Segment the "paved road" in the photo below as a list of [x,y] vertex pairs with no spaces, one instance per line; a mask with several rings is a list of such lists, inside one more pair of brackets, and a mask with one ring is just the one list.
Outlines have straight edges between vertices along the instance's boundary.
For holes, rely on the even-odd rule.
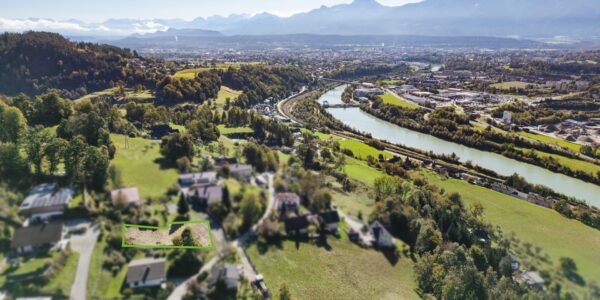
[[70,297],[73,300],[86,300],[87,292],[86,290],[89,271],[89,267],[93,250],[100,232],[96,225],[91,225],[85,233],[81,235],[75,235],[71,237],[70,242],[72,250],[76,251],[80,254],[74,283],[71,288]]
[[[269,194],[267,207],[261,218],[259,220],[254,226],[237,239],[230,242],[229,245],[235,247],[239,254],[243,269],[244,276],[250,281],[253,281],[256,277],[257,273],[251,264],[249,258],[242,247],[254,233],[256,229],[262,222],[268,218],[275,205],[275,194],[273,182],[274,174],[266,174],[268,181],[268,188]],[[193,275],[177,286],[169,296],[167,300],[180,300],[187,292],[189,282],[195,280],[196,276],[206,271],[208,272],[222,257],[222,252],[218,251],[216,255],[203,265],[197,274]],[[226,242],[223,230],[220,228],[213,231],[213,243],[215,243],[215,250],[219,245],[222,250]]]

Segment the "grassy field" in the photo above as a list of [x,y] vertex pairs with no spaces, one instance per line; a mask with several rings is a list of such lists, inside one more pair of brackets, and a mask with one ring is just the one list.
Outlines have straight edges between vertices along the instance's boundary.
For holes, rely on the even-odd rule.
[[340,148],[345,149],[351,150],[355,157],[362,159],[366,159],[369,155],[378,160],[379,154],[383,155],[384,158],[388,159],[392,157],[393,155],[389,153],[375,148],[362,142],[350,139],[339,140]]
[[373,198],[369,196],[367,191],[359,188],[358,190],[351,192],[344,192],[341,190],[331,190],[331,194],[333,198],[333,203],[345,213],[350,216],[357,216],[359,212],[361,212],[364,220],[367,220],[370,214],[374,208],[374,202]]
[[379,97],[384,103],[397,106],[412,109],[416,109],[420,107],[418,105],[414,103],[398,97],[390,93],[385,94]]
[[573,151],[578,152],[580,151],[581,145],[567,141],[562,139],[556,138],[550,136],[532,133],[524,132],[518,132],[519,135],[531,138],[545,143],[558,145],[558,146],[569,149]]
[[228,98],[232,101],[236,100],[238,96],[243,92],[235,90],[229,88],[225,86],[221,86],[216,101],[217,107],[221,110],[222,110],[226,102],[227,97]]
[[559,163],[572,169],[573,170],[579,170],[589,174],[595,175],[599,173],[596,172],[600,172],[600,166],[583,160],[574,159],[559,155],[547,153],[539,151],[534,152],[540,157],[551,157],[558,161]]
[[232,134],[247,133],[252,133],[253,131],[251,128],[247,127],[226,127],[226,125],[220,124],[222,125],[218,125],[219,132],[224,135]]
[[505,234],[513,232],[522,242],[528,242],[534,246],[540,246],[543,252],[548,254],[551,261],[549,265],[541,266],[541,268],[549,268],[556,265],[560,257],[570,257],[575,260],[581,276],[587,280],[600,278],[600,254],[600,232],[575,220],[567,219],[553,210],[544,208],[503,194],[456,179],[445,179],[428,171],[424,173],[431,183],[443,188],[448,192],[459,192],[467,205],[472,205],[480,202],[484,208],[484,218],[493,224],[499,226]]
[[[137,101],[152,99],[155,97],[150,90],[144,90],[138,93],[132,89],[125,89],[125,96],[120,98],[119,100],[127,99]],[[117,88],[116,87],[88,94],[73,101],[77,102],[91,99],[98,96],[115,94],[117,92]]]
[[117,149],[115,157],[110,164],[117,166],[122,174],[123,182],[126,187],[137,186],[142,198],[153,197],[158,197],[165,194],[168,188],[176,182],[178,174],[177,170],[173,168],[163,168],[160,163],[161,156],[159,152],[160,144],[149,140],[138,138],[132,138],[122,135],[110,135]]
[[79,257],[79,253],[75,252],[72,252],[67,259],[66,263],[58,273],[50,281],[42,290],[46,292],[53,292],[59,289],[63,295],[69,295],[74,281],[78,264]]
[[87,286],[88,299],[117,299],[122,297],[120,290],[121,286],[124,281],[127,271],[127,267],[124,267],[115,275],[101,266],[104,258],[104,250],[107,244],[104,238],[101,241],[97,242],[91,257]]
[[[74,281],[79,257],[79,253],[75,252],[72,252],[67,259],[64,266],[60,269],[56,275],[50,279],[50,281],[43,286],[36,286],[36,291],[29,291],[32,293],[44,293],[49,294],[54,293],[58,293],[66,296],[70,294],[71,287]],[[52,263],[55,258],[58,254],[54,253],[51,255],[30,259],[22,263],[17,269],[12,270],[6,269],[9,267],[5,265],[5,270],[0,270],[0,289],[10,291],[12,287],[5,284],[8,276],[17,276],[35,272],[43,268],[47,264]]]
[[327,240],[331,247],[331,251],[306,243],[301,243],[297,249],[293,241],[285,241],[281,249],[271,248],[264,254],[260,253],[255,245],[250,246],[247,251],[252,260],[264,276],[267,285],[276,296],[282,283],[287,284],[293,297],[300,299],[417,299],[418,295],[414,291],[416,287],[413,272],[413,261],[403,256],[394,266],[378,251],[363,249],[349,241],[342,231],[342,238],[338,240],[332,237]]
[[368,166],[366,162],[351,158],[348,157],[346,160],[346,164],[344,167],[344,172],[351,178],[361,182],[369,186],[373,185],[375,179],[379,177],[384,176],[383,172]]
[[218,70],[226,70],[230,68],[238,69],[240,68],[242,64],[260,64],[257,62],[253,63],[234,63],[218,64],[214,66],[210,66],[194,68],[186,69],[179,71],[175,73],[174,77],[178,78],[182,78],[191,79],[195,77],[197,73],[204,71],[215,69]]

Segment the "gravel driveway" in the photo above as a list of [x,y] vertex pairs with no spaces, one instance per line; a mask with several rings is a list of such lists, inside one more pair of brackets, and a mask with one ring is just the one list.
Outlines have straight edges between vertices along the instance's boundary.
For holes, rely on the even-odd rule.
[[91,257],[99,234],[99,230],[97,226],[90,223],[90,225],[84,234],[78,235],[73,235],[70,239],[71,249],[80,253],[75,280],[71,288],[70,299],[77,300],[85,300],[87,295],[87,282]]

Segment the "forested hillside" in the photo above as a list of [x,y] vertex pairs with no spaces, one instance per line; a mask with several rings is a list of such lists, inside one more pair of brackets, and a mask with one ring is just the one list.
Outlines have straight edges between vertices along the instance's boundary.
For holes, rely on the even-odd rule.
[[73,43],[58,34],[43,32],[28,32],[23,34],[7,33],[0,35],[0,92],[11,95],[23,92],[34,96],[50,89],[59,89],[63,95],[71,98],[109,87],[119,80],[125,80],[126,74],[127,61],[135,56],[131,51],[111,46],[86,43]]

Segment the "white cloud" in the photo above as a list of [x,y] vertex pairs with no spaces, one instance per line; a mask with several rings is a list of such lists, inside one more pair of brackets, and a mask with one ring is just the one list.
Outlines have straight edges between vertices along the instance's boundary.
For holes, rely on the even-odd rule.
[[0,30],[7,31],[16,31],[39,30],[45,30],[58,31],[62,30],[75,31],[89,31],[89,28],[86,28],[76,23],[60,21],[56,21],[48,19],[12,19],[0,18]]
[[76,34],[80,33],[106,35],[124,36],[136,33],[142,34],[151,33],[158,31],[164,31],[170,29],[166,25],[152,21],[140,21],[130,24],[126,24],[117,28],[108,26],[104,24],[89,24],[66,21],[57,21],[49,19],[14,19],[0,18],[0,32],[4,31],[13,32],[21,32],[30,30],[41,31],[50,31],[65,34]]

